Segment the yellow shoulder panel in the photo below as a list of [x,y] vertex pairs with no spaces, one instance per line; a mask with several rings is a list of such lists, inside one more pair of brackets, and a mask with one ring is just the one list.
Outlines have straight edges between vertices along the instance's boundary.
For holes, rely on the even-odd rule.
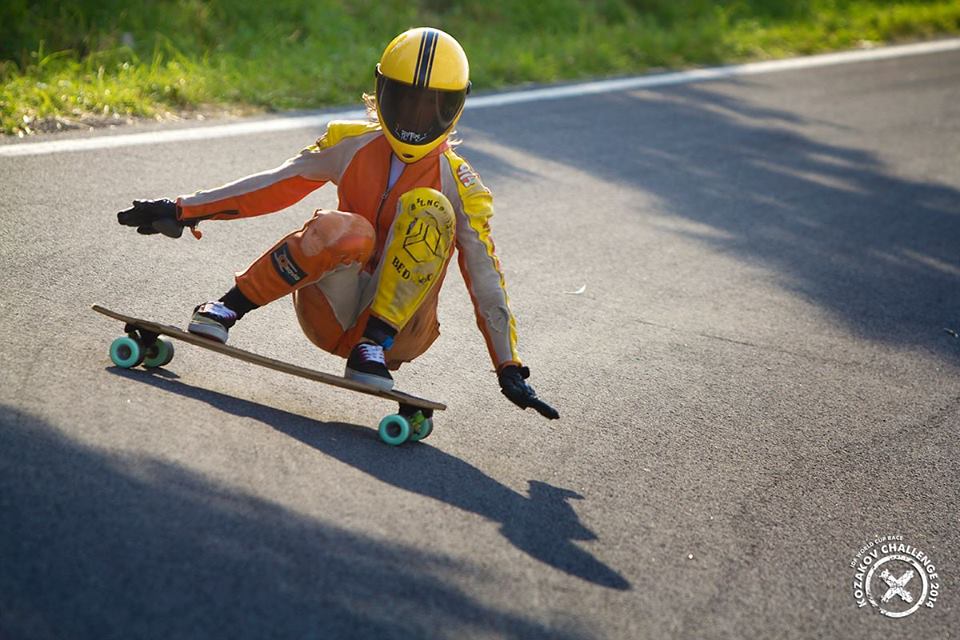
[[328,123],[326,132],[317,140],[313,148],[317,150],[323,150],[332,147],[345,139],[362,135],[376,131],[380,129],[379,123],[368,121],[345,121],[341,120]]

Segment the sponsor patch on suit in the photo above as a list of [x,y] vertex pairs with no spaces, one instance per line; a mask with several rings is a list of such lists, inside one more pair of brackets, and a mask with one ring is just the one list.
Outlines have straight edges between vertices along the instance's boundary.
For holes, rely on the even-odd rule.
[[274,266],[283,279],[291,286],[296,285],[306,277],[306,273],[302,270],[292,257],[288,244],[285,243],[272,252],[271,257]]

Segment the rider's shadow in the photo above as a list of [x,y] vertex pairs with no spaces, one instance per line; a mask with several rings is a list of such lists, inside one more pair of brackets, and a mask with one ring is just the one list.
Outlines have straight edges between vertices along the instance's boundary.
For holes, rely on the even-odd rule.
[[[604,587],[626,591],[632,586],[623,576],[574,544],[573,540],[595,540],[596,536],[581,523],[569,501],[583,499],[580,494],[531,479],[527,495],[517,492],[488,476],[475,467],[424,442],[397,450],[382,446],[358,446],[358,439],[367,437],[370,445],[376,436],[372,429],[344,423],[324,423],[265,405],[194,386],[175,379],[153,375],[147,372],[110,368],[111,372],[183,396],[202,401],[228,413],[255,419],[293,438],[397,488],[428,497],[499,523],[502,535],[518,549],[558,570]],[[345,431],[356,437],[343,438]]]

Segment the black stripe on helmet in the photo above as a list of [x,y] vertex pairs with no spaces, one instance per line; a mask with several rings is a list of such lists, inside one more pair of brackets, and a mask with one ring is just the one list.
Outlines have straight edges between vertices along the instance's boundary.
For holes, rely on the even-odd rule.
[[412,80],[413,84],[417,85],[417,80],[422,64],[426,38],[427,34],[421,36],[416,64]]
[[427,87],[434,60],[438,37],[438,33],[434,30],[427,30],[422,37],[418,54],[417,65],[414,76],[414,85],[420,87]]
[[435,32],[433,32],[433,38],[429,52],[429,58],[427,62],[427,73],[424,82],[424,86],[428,86],[430,77],[434,63],[439,35]]

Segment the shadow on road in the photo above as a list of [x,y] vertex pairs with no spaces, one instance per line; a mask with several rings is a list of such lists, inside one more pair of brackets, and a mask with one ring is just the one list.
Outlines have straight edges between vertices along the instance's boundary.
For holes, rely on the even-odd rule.
[[[572,542],[578,540],[595,540],[596,536],[580,522],[568,500],[584,498],[575,492],[533,480],[529,482],[528,495],[524,496],[490,477],[475,467],[424,442],[393,449],[381,444],[374,429],[343,423],[326,423],[254,402],[198,387],[167,377],[157,377],[150,372],[109,368],[110,372],[203,402],[227,413],[255,419],[323,453],[397,488],[437,500],[500,524],[500,530],[506,539],[518,549],[558,570],[600,586],[620,590],[629,590],[630,582]],[[353,437],[343,438],[347,432]]]
[[[928,162],[939,170],[950,153],[936,150],[935,136],[925,132],[936,126],[947,135],[944,123],[924,122],[925,129],[912,138],[905,123],[885,147],[894,167],[874,152],[837,141],[855,139],[847,126],[814,120],[798,112],[756,104],[725,92],[722,86],[709,83],[559,101],[532,126],[529,113],[515,118],[509,110],[529,107],[505,107],[469,114],[473,134],[527,155],[562,164],[609,182],[612,189],[630,189],[659,200],[658,212],[707,226],[703,231],[678,231],[714,250],[778,273],[778,285],[829,312],[851,332],[869,340],[930,350],[953,359],[960,355],[960,341],[946,329],[960,330],[960,191],[950,185],[910,178]],[[514,173],[509,160],[466,148],[481,172],[494,178]],[[584,119],[612,125],[584,134]],[[631,251],[612,236],[610,251]],[[610,276],[614,282],[637,275],[620,271]],[[640,205],[629,215],[650,216]],[[623,313],[632,314],[635,306],[626,301]],[[867,133],[863,145],[875,143]],[[916,155],[928,147],[930,157]],[[771,94],[765,86],[757,95]],[[549,182],[550,174],[536,179]],[[864,108],[864,118],[874,117]]]
[[0,406],[0,636],[5,639],[116,638],[386,638],[462,637],[465,629],[476,635],[516,638],[573,638],[566,632],[484,606],[451,585],[450,576],[478,570],[418,546],[388,543],[304,517],[266,501],[217,485],[179,465],[132,456],[115,456],[77,444],[41,418]]

